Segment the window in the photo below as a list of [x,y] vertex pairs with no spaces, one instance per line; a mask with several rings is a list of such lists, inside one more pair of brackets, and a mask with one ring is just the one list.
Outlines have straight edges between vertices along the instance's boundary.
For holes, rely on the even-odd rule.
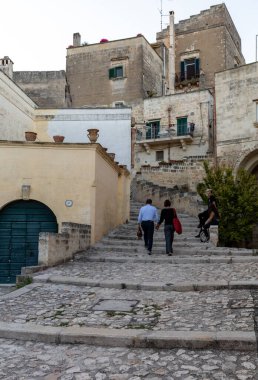
[[256,103],[256,121],[258,124],[258,103]]
[[181,118],[177,118],[177,136],[183,136],[188,134],[187,129],[187,117],[183,117]]
[[164,151],[156,151],[156,161],[164,161]]
[[181,72],[180,77],[181,75],[181,81],[185,80],[189,80],[197,78],[199,78],[200,72],[200,63],[199,58],[189,58],[191,59],[186,59],[183,61],[181,61]]
[[120,102],[115,102],[114,104],[115,108],[121,108],[125,107],[125,105],[123,101],[118,101]]
[[120,78],[124,77],[123,76],[123,66],[119,66],[111,68],[109,70],[109,79]]
[[155,139],[159,137],[160,126],[160,122],[159,120],[157,121],[151,121],[146,123],[146,139]]

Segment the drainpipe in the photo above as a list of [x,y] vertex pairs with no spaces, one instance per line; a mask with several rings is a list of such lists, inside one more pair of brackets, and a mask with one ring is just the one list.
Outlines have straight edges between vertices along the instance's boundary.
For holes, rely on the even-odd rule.
[[169,14],[169,21],[170,19],[169,26],[169,94],[174,94],[175,90],[175,35],[174,16],[174,11],[170,11]]
[[216,117],[216,98],[215,87],[213,93],[214,98],[213,111],[213,131],[214,137],[213,141],[214,145],[214,165],[216,169],[218,166],[217,148],[217,134]]
[[162,96],[166,95],[166,49],[164,43],[162,49],[163,65],[162,84]]

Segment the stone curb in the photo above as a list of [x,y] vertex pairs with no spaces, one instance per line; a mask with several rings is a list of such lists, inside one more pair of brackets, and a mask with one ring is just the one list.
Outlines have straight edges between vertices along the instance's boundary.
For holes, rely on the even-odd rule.
[[44,326],[30,323],[22,324],[0,322],[0,338],[42,342],[46,343],[65,344],[80,344],[97,345],[115,347],[152,348],[168,349],[177,348],[202,349],[237,350],[246,351],[256,351],[257,346],[255,332],[223,331],[212,332],[190,331],[176,331],[172,330],[166,331],[153,331],[125,329],[92,328],[84,327],[56,327]]
[[184,292],[195,291],[218,290],[227,289],[231,290],[236,289],[258,289],[258,281],[250,280],[228,281],[223,280],[211,282],[201,282],[195,283],[186,281],[178,283],[148,282],[136,283],[138,282],[121,282],[112,280],[98,281],[90,279],[70,276],[50,275],[44,274],[33,277],[33,283],[49,283],[82,286],[97,287],[108,288],[151,291],[171,291]]
[[192,257],[186,256],[174,257],[176,256],[169,257],[163,253],[162,257],[148,256],[144,258],[132,257],[118,257],[112,256],[107,257],[107,255],[103,256],[96,254],[96,255],[81,257],[84,262],[106,262],[124,263],[128,262],[143,263],[164,263],[164,262],[172,264],[192,264],[190,263],[199,264],[217,264],[221,263],[226,264],[243,263],[258,262],[258,256],[246,256],[228,257],[224,256],[208,257]]

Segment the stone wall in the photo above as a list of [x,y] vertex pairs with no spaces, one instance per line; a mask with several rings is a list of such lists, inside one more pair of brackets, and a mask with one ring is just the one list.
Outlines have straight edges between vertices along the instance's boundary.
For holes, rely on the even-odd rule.
[[175,186],[180,187],[184,187],[194,192],[197,186],[202,180],[205,174],[203,166],[203,162],[204,160],[212,162],[210,156],[200,156],[198,157],[191,157],[187,159],[173,163],[156,167],[146,165],[141,167],[141,171],[140,178],[151,182],[158,185],[174,188]]
[[216,74],[216,108],[217,130],[217,152],[219,160],[236,168],[241,166],[251,171],[258,165],[257,143],[258,137],[257,119],[258,89],[258,63],[253,63]]
[[55,108],[64,108],[70,105],[68,89],[66,79],[65,71],[61,70],[62,71],[18,71],[13,73],[13,79],[16,84],[39,106],[44,108],[48,107]]
[[9,141],[18,140],[25,140],[25,131],[32,130],[34,129],[34,116],[36,105],[10,78],[1,71],[0,72],[0,140],[11,140]]
[[197,216],[199,212],[203,210],[203,204],[200,198],[196,192],[188,191],[186,187],[182,186],[183,187],[176,186],[172,188],[171,183],[169,187],[156,185],[149,181],[144,180],[140,176],[136,176],[133,181],[132,187],[133,191],[132,196],[135,200],[144,204],[145,204],[147,198],[151,198],[154,205],[159,208],[164,208],[164,202],[166,199],[170,199],[173,208],[174,206],[178,212],[182,213],[186,213],[192,216]]
[[[245,61],[241,51],[241,40],[235,26],[225,5],[226,4],[219,4],[202,11],[198,14],[194,15],[187,19],[181,21],[175,25],[176,66],[176,72],[180,74],[180,63],[182,55],[193,52],[200,60],[200,68],[204,74],[205,82],[205,88],[214,87],[214,73],[220,71],[234,67],[235,64],[244,64]],[[158,33],[157,34],[157,41],[163,41],[169,48],[169,27]]]
[[[70,87],[73,107],[80,107],[85,105],[92,106],[102,106],[104,105],[113,106],[115,102],[119,102],[123,101],[127,105],[133,105],[139,101],[145,96],[144,89],[149,90],[157,90],[159,95],[162,87],[162,60],[142,35],[137,37],[97,44],[67,48],[67,54],[66,67],[67,79]],[[123,77],[115,78],[109,78],[109,69],[118,66],[123,66]]]
[[72,258],[75,253],[86,249],[90,246],[91,238],[91,226],[87,225],[72,223],[62,223],[62,225],[60,233],[54,234],[56,233],[42,232],[39,235],[39,265],[50,266],[62,263]]
[[[145,125],[136,126],[137,131],[135,149],[135,167],[138,171],[140,166],[148,164],[153,165],[158,163],[156,156],[156,151],[164,151],[164,161],[169,162],[172,160],[183,160],[188,157],[197,157],[204,156],[209,152],[213,152],[213,95],[207,90],[200,91],[194,91],[187,93],[179,93],[163,97],[157,97],[144,100],[144,119],[145,123],[152,120],[156,120],[160,121],[160,132],[172,131],[170,137],[166,139],[158,138],[154,141],[150,141],[150,145],[145,139],[146,129]],[[194,129],[192,139],[184,144],[183,138],[177,137],[177,119],[181,117],[187,117],[188,125],[194,122]]]

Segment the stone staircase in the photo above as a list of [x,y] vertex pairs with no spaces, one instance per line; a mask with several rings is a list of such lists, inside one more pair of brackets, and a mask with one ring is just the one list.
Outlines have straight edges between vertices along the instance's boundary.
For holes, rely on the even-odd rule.
[[[194,356],[199,357],[201,348],[213,353],[217,350],[229,351],[231,355],[248,355],[251,362],[251,377],[256,366],[256,332],[258,309],[258,258],[253,250],[214,247],[209,243],[202,243],[194,237],[197,232],[197,220],[185,214],[178,214],[183,226],[183,234],[175,236],[173,257],[165,255],[165,244],[162,227],[155,232],[152,256],[147,255],[143,245],[143,240],[136,240],[137,218],[141,204],[132,201],[130,221],[112,231],[99,242],[88,250],[77,254],[73,261],[33,274],[33,283],[0,298],[1,315],[0,330],[0,338],[37,341],[54,344],[68,343],[110,347],[126,347],[132,349],[186,350]],[[213,379],[213,377],[188,377],[195,379]],[[215,379],[234,379],[226,376]],[[183,376],[178,379],[189,379]]]

